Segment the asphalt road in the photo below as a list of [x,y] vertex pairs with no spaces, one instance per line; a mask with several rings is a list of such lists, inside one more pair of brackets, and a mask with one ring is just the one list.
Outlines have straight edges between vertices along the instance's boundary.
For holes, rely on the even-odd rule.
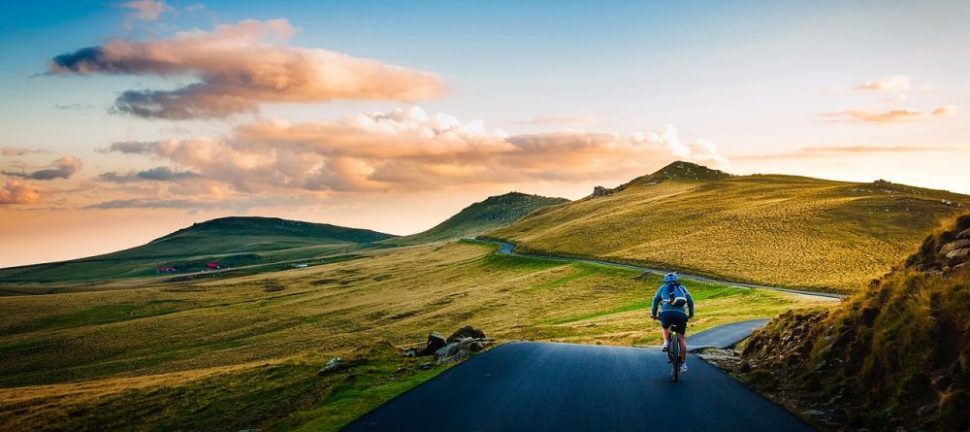
[[[515,245],[511,243],[491,240],[476,240],[478,241],[495,244],[500,247],[496,253],[506,255],[515,255],[561,262],[581,262],[604,265],[613,267],[633,269],[639,271],[657,274],[666,274],[666,270],[636,265],[624,264],[601,260],[549,255],[539,255],[518,253],[514,251]],[[678,274],[683,279],[714,283],[725,285],[756,289],[766,289],[827,299],[835,301],[843,298],[841,294],[784,288],[764,285],[728,281],[702,276],[683,273]]]
[[762,327],[770,321],[769,319],[756,319],[745,321],[737,322],[714,327],[692,335],[689,328],[687,333],[688,350],[695,351],[707,348],[729,348],[751,335],[754,330]]
[[346,432],[367,431],[532,431],[536,432],[645,431],[683,432],[694,431],[774,431],[797,432],[814,430],[799,419],[717,369],[692,356],[688,361],[690,369],[678,382],[672,382],[665,354],[657,349],[547,343],[518,342],[500,346],[458,365],[426,383],[394,399],[344,428]]

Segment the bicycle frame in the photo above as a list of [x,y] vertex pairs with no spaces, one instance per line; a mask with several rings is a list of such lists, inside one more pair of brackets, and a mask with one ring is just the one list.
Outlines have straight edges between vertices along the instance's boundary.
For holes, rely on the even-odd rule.
[[667,350],[668,357],[672,366],[672,374],[671,376],[673,381],[678,381],[679,377],[681,362],[679,337],[681,332],[676,325],[671,325],[669,329],[670,331],[670,339],[668,342],[668,352]]

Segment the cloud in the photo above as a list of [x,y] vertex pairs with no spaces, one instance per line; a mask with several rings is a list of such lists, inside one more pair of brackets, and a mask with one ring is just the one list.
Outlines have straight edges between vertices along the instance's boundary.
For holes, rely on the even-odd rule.
[[897,95],[892,97],[886,98],[881,100],[881,102],[889,104],[893,104],[907,102],[908,98],[906,94],[899,94]]
[[541,125],[593,125],[601,122],[601,120],[598,116],[592,115],[562,115],[560,116],[538,116],[526,121],[520,122],[520,124]]
[[50,150],[40,149],[33,149],[14,147],[2,146],[4,147],[0,147],[0,155],[7,157],[15,157],[24,156],[29,154],[33,154],[50,153]]
[[138,19],[144,21],[157,21],[161,15],[166,12],[172,11],[172,8],[163,1],[143,0],[137,0],[119,4],[118,6],[125,9],[134,10],[133,15]]
[[172,90],[127,90],[116,99],[114,107],[117,111],[141,117],[171,119],[220,118],[235,114],[256,112],[262,103],[316,103],[337,100],[369,100],[414,101],[438,97],[445,89],[439,77],[429,73],[385,64],[375,60],[358,58],[331,51],[288,46],[287,42],[296,31],[286,19],[264,21],[247,20],[231,25],[219,25],[212,31],[198,30],[178,33],[173,38],[135,42],[115,39],[101,46],[84,48],[54,57],[49,66],[50,74],[104,74],[169,77],[174,76],[196,77],[197,81]]
[[201,11],[205,9],[205,5],[202,3],[195,3],[185,7],[184,11],[192,13]]
[[91,110],[95,108],[95,106],[91,104],[72,103],[74,104],[54,104],[53,108],[60,110],[65,110],[82,111]]
[[958,108],[954,105],[944,105],[934,110],[931,115],[935,117],[942,117],[953,116],[958,113]]
[[116,152],[126,154],[140,154],[149,152],[158,144],[155,142],[133,141],[127,141],[125,142],[117,142],[110,144],[108,148],[102,148],[97,150],[98,152],[103,153]]
[[13,179],[8,179],[0,188],[0,205],[19,204],[34,204],[40,202],[40,194],[36,189],[26,184],[19,180]]
[[186,209],[191,209],[210,208],[212,204],[199,201],[180,199],[117,199],[94,204],[85,208],[100,209],[113,209],[136,208],[163,208]]
[[956,115],[958,111],[957,107],[953,105],[945,105],[935,109],[931,113],[926,113],[912,109],[900,109],[885,111],[874,111],[859,109],[828,113],[824,113],[821,115],[835,121],[844,121],[885,124],[903,123],[942,118]]
[[855,87],[856,90],[867,91],[876,91],[897,92],[908,91],[913,88],[912,81],[910,77],[906,75],[894,75],[878,80],[872,81],[868,81]]
[[905,153],[916,152],[939,151],[953,150],[953,148],[936,146],[932,147],[912,146],[813,146],[801,149],[800,152],[804,154],[822,154],[826,155],[841,154],[878,153]]
[[650,171],[678,158],[721,166],[728,162],[710,143],[700,141],[682,142],[672,125],[657,132],[641,132],[625,135],[601,132],[567,132],[511,136],[499,129],[488,129],[481,120],[463,121],[446,114],[429,114],[419,107],[354,116],[338,121],[322,121],[293,124],[281,121],[262,121],[240,125],[226,138],[173,139],[154,142],[114,143],[107,150],[131,154],[139,154],[188,168],[207,179],[222,182],[240,193],[259,193],[276,190],[327,192],[331,191],[412,192],[478,185],[504,185],[535,181],[621,180]]
[[872,154],[938,152],[963,151],[966,149],[944,146],[904,146],[860,145],[856,146],[810,146],[789,152],[768,154],[748,155],[733,155],[731,159],[746,160],[761,160],[805,158],[835,157],[839,156]]
[[30,172],[17,172],[3,171],[3,174],[26,179],[41,180],[68,179],[82,168],[82,163],[79,157],[71,156],[65,156],[54,161],[47,167]]
[[167,167],[162,166],[142,171],[125,173],[109,172],[102,173],[98,177],[100,180],[114,183],[126,183],[148,181],[164,182],[177,181],[198,178],[199,174],[189,171],[175,171]]

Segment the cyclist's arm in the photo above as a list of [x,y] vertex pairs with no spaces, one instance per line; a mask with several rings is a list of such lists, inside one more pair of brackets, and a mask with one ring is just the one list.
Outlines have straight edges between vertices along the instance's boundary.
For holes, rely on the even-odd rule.
[[653,300],[651,312],[651,316],[655,317],[657,316],[657,312],[658,306],[661,301],[661,291],[659,288],[655,295]]
[[694,307],[694,303],[691,295],[687,289],[688,288],[684,287],[684,291],[686,296],[689,312],[689,318],[693,318],[695,312]]

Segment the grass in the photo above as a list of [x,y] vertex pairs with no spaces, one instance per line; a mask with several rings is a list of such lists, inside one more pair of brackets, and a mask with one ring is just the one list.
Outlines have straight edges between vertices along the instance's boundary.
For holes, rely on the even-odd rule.
[[[131,428],[142,430],[237,430],[252,427],[264,430],[334,430],[362,413],[442,371],[441,367],[424,370],[417,366],[426,359],[403,359],[390,347],[421,343],[431,330],[448,332],[468,323],[501,340],[540,340],[627,345],[657,344],[659,333],[645,310],[660,280],[630,270],[493,254],[493,246],[462,242],[360,252],[357,259],[263,274],[164,283],[156,279],[137,280],[105,290],[52,295],[0,297],[0,407],[0,430],[85,430]],[[790,294],[688,282],[699,309],[691,331],[739,319],[773,316],[790,309],[829,304]],[[316,370],[332,356],[368,358],[365,363],[331,376],[317,377]]]
[[514,192],[490,197],[483,201],[474,203],[448,219],[426,231],[412,235],[385,240],[383,244],[394,245],[410,245],[470,238],[508,225],[539,209],[564,203],[569,201],[562,198],[553,198]]
[[543,209],[507,227],[491,232],[487,236],[514,242],[522,252],[602,259],[675,269],[729,280],[840,292],[854,291],[889,271],[919,245],[923,238],[944,219],[965,211],[970,204],[970,196],[881,182],[851,183],[778,175],[728,176],[696,168],[686,173],[671,169],[632,181],[609,194]]
[[[964,431],[970,423],[970,393],[968,386],[970,346],[970,267],[946,273],[921,271],[911,267],[902,267],[849,298],[845,307],[821,311],[805,311],[786,313],[755,334],[744,346],[743,354],[754,367],[740,377],[763,391],[814,409],[824,409],[854,428],[877,430],[915,430]],[[946,233],[950,236],[970,227],[970,215],[959,229]]]
[[[0,288],[10,292],[21,292],[25,289],[45,290],[44,286],[30,287],[23,284],[63,284],[68,282],[87,283],[88,287],[92,283],[133,278],[156,277],[165,278],[174,275],[201,272],[208,262],[215,261],[224,267],[250,267],[271,264],[281,264],[313,260],[332,255],[349,253],[393,236],[368,230],[348,228],[331,225],[257,217],[228,217],[196,224],[137,247],[104,255],[67,261],[0,269]],[[155,274],[155,268],[171,265],[178,269],[177,273]]]

